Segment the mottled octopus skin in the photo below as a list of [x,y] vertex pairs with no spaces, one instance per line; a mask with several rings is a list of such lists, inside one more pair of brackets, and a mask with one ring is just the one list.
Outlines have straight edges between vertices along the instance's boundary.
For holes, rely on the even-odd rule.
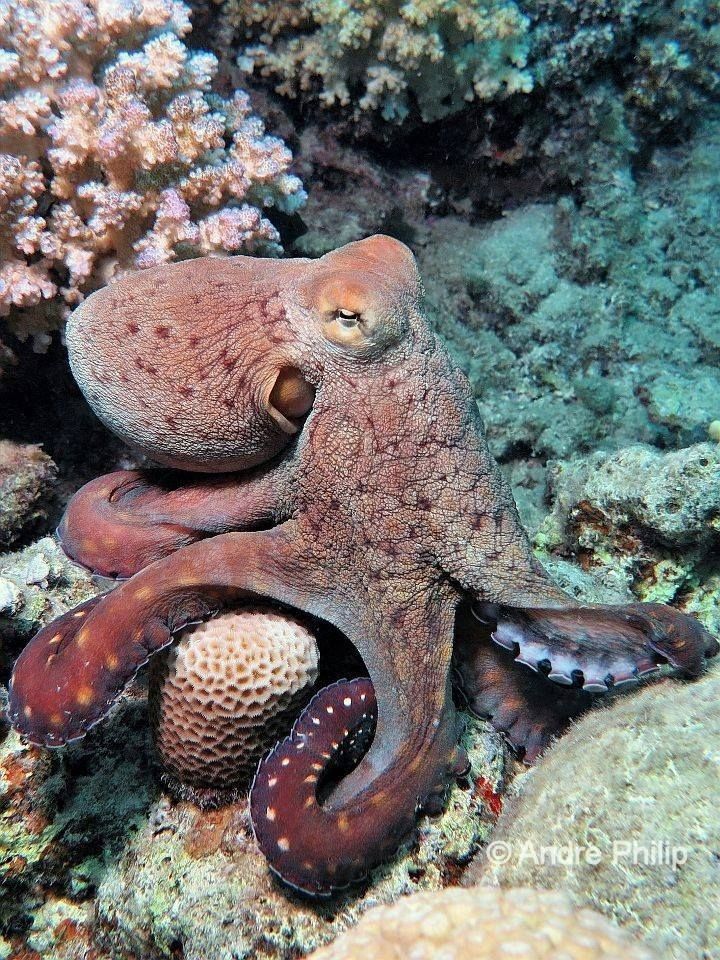
[[[160,462],[218,476],[139,472],[115,473],[83,488],[70,505],[60,533],[67,553],[93,570],[129,578],[109,594],[85,604],[41,630],[17,660],[10,689],[10,713],[15,726],[33,742],[56,746],[81,735],[107,712],[138,668],[183,626],[236,602],[275,601],[331,623],[353,643],[365,661],[377,702],[377,726],[371,746],[357,767],[324,798],[307,794],[307,816],[290,799],[276,804],[272,832],[262,823],[259,779],[253,797],[255,830],[272,869],[300,888],[322,894],[365,874],[411,826],[416,809],[437,803],[443,788],[463,767],[450,679],[454,668],[460,671],[472,708],[490,713],[516,744],[534,757],[569,717],[616,681],[634,678],[664,661],[694,675],[719,645],[694,619],[663,605],[582,606],[554,585],[532,554],[507,486],[488,451],[471,389],[421,315],[421,284],[411,251],[390,237],[375,236],[315,260],[200,259],[140,272],[93,294],[73,315],[67,333],[72,369],[92,407],[110,427]],[[340,743],[346,728],[340,711],[327,715],[323,735]],[[300,718],[294,736],[308,724],[308,713]],[[283,797],[282,762],[276,790]],[[321,773],[308,764],[306,778]]]

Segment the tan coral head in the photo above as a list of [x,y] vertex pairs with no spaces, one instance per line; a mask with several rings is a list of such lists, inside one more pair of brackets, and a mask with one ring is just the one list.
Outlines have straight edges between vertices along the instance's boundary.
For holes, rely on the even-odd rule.
[[663,960],[662,956],[592,909],[575,907],[565,893],[525,888],[506,889],[477,887],[469,889],[448,889],[411,895],[390,906],[376,907],[365,914],[356,927],[342,934],[334,943],[313,953],[308,960],[364,960],[375,957],[415,960],[512,960]]
[[115,433],[159,463],[183,469],[210,472],[241,470],[266,461],[280,452],[300,429],[312,406],[328,363],[375,357],[399,344],[409,332],[409,317],[421,291],[414,259],[407,247],[390,237],[376,236],[346,246],[317,260],[265,260],[247,257],[197,259],[128,274],[88,298],[71,316],[66,337],[73,373],[95,413]]
[[262,755],[288,732],[297,714],[308,699],[318,675],[319,652],[313,634],[296,618],[259,605],[240,610],[227,612],[183,631],[169,651],[154,662],[150,692],[151,714],[156,747],[171,786],[177,793],[190,795],[196,800],[211,800],[249,783]]

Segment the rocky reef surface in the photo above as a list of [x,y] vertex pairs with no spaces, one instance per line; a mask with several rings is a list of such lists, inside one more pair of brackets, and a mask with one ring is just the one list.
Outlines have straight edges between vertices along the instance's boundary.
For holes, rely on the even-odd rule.
[[480,856],[464,877],[466,883],[480,882],[555,888],[569,891],[575,903],[589,904],[645,936],[648,943],[675,960],[691,958],[714,960],[720,955],[720,920],[714,906],[718,896],[717,856],[720,830],[713,799],[720,768],[716,736],[720,735],[720,672],[715,666],[695,684],[655,683],[631,699],[620,699],[607,708],[591,712],[548,751],[540,764],[515,783],[516,796],[507,804],[493,837],[496,846]]

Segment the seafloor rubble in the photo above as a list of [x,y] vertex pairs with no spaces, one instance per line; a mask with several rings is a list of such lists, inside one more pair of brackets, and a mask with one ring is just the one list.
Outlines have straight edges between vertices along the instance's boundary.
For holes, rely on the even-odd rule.
[[[128,94],[115,115],[150,104],[155,123],[181,123],[171,95],[191,92],[190,153],[161,170],[135,172],[114,208],[92,185],[106,176],[104,143],[89,137],[91,159],[75,167],[66,154],[1,168],[15,186],[32,177],[23,199],[15,188],[0,192],[0,247],[34,282],[9,290],[18,267],[0,275],[0,297],[13,304],[10,327],[45,345],[63,310],[120,257],[125,264],[150,247],[170,257],[213,248],[254,249],[264,240],[309,257],[378,230],[410,243],[421,265],[430,318],[470,377],[487,425],[490,448],[506,470],[538,553],[564,588],[589,601],[637,598],[672,602],[720,631],[720,309],[715,287],[720,268],[720,120],[708,103],[717,94],[718,4],[546,4],[489,4],[514,24],[487,85],[474,88],[480,111],[453,100],[428,103],[427,75],[418,75],[419,100],[364,61],[351,67],[376,83],[355,121],[335,105],[313,112],[318,84],[284,106],[252,78],[253,107],[290,146],[309,198],[298,226],[265,206],[295,208],[301,185],[284,178],[290,154],[250,119],[246,101],[230,116],[230,95],[241,83],[230,64],[240,50],[215,49],[221,62],[195,61],[180,5],[158,4],[152,16],[173,28],[158,49],[152,23],[129,31],[126,6],[107,22],[132,52],[124,69],[138,69],[154,55],[176,72],[157,97],[158,74],[149,75],[135,105]],[[287,895],[271,878],[252,842],[244,802],[206,813],[163,792],[151,750],[142,677],[109,720],[63,751],[43,753],[0,726],[0,959],[4,960],[270,956],[297,958],[348,928],[369,908],[405,893],[457,884],[471,859],[491,839],[542,838],[554,822],[559,842],[606,846],[623,833],[690,849],[682,872],[628,864],[536,871],[511,863],[493,872],[495,882],[559,887],[638,933],[674,960],[718,960],[718,932],[707,906],[720,895],[711,855],[718,842],[708,798],[717,779],[717,664],[692,687],[661,682],[582,719],[527,775],[484,721],[469,719],[465,737],[473,762],[472,776],[453,788],[445,814],[420,821],[418,839],[358,890],[317,906]],[[59,343],[40,359],[5,333],[0,349],[0,431],[16,441],[0,445],[0,550],[0,607],[0,680],[27,638],[54,616],[105,587],[65,560],[50,536],[64,501],[83,480],[133,459],[90,421],[70,383]],[[254,34],[283,5],[227,2],[223,9],[233,31],[241,10],[258,72],[267,67],[270,88],[289,70],[293,54],[271,63]],[[16,105],[41,111],[25,121],[50,139],[67,138],[80,95],[106,96],[108,77],[52,105],[55,123],[35,96]],[[72,231],[52,197],[73,205],[51,182],[68,162],[70,180],[86,192]],[[246,161],[276,161],[230,189],[240,132]],[[407,130],[407,106],[453,123]],[[166,193],[194,182],[197,206],[172,208]],[[245,233],[237,220],[216,220],[232,194],[231,209],[255,208]],[[320,34],[331,6],[304,2]],[[491,879],[481,851],[465,882]],[[324,85],[334,82],[335,46],[320,64]],[[49,21],[62,55],[69,25]],[[376,138],[367,116],[385,110],[387,123]],[[202,62],[223,89],[211,94],[198,68]],[[0,84],[21,67],[0,57]],[[134,144],[139,129],[127,120],[123,143]],[[483,42],[492,44],[499,21],[489,20]],[[216,127],[197,133],[207,107]],[[127,60],[111,44],[107,63]],[[514,795],[494,832],[507,791]],[[212,12],[198,4],[199,19],[213,21]],[[526,89],[509,90],[529,70]]]

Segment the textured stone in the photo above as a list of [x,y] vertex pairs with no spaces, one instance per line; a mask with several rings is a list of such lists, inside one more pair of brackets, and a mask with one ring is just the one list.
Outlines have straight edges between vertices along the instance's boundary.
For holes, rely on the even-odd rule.
[[56,474],[56,465],[36,444],[21,444],[6,440],[0,440],[0,548],[12,545],[24,532],[36,528],[48,519],[48,507],[52,502],[52,489]]
[[720,874],[717,861],[720,833],[715,799],[720,775],[720,672],[716,666],[693,685],[666,680],[586,715],[543,756],[542,762],[520,780],[518,795],[506,804],[491,845],[481,853],[466,875],[466,882],[499,882],[505,886],[527,885],[568,890],[575,902],[595,908],[646,937],[650,945],[677,960],[717,960],[720,956]]

